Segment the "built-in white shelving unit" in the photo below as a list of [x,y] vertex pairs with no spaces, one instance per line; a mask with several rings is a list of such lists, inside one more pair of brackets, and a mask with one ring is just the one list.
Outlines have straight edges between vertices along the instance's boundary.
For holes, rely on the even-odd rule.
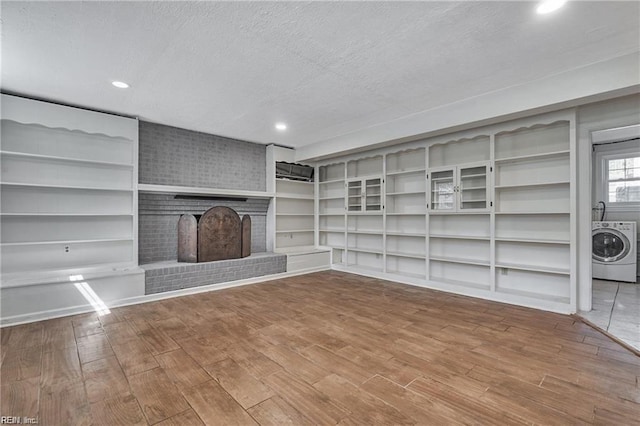
[[315,232],[314,223],[314,182],[299,181],[284,179],[276,179],[276,219],[275,240],[276,250],[282,249],[301,248],[314,248],[314,236]]
[[385,156],[385,191],[386,195],[385,204],[385,273],[420,279],[426,278],[426,179],[426,153],[424,148],[419,148],[390,153]]
[[[319,244],[333,248],[333,268],[471,295],[562,312],[575,312],[575,197],[575,113],[568,111],[520,120],[466,132],[456,139],[442,137],[410,143],[400,147],[380,149],[359,155],[353,154],[336,163],[320,163],[316,170],[320,177],[318,198]],[[367,201],[368,193],[376,198]]]
[[339,163],[329,164],[316,169],[316,176],[318,176],[318,210],[319,246],[328,247],[332,250],[331,260],[333,264],[344,264],[346,253],[346,232],[345,199],[346,194],[345,187],[345,180],[346,174],[344,161]]
[[531,126],[495,134],[495,198],[496,202],[495,237],[495,288],[497,292],[519,295],[563,303],[571,303],[573,283],[571,254],[572,248],[572,172],[572,125],[569,121],[563,120],[552,124]]
[[[3,95],[2,140],[3,144],[0,152],[2,196],[2,241],[2,274],[9,282],[12,275],[28,274],[39,271],[51,271],[111,265],[137,265],[137,198],[136,194],[137,172],[137,123],[133,120]],[[77,118],[85,115],[89,118],[86,123]]]
[[[315,271],[330,268],[330,249],[318,247],[318,227],[317,204],[318,185],[317,178],[306,179],[312,175],[306,173],[306,166],[295,163],[292,149],[272,145],[267,147],[267,194],[271,194],[272,198],[267,215],[267,249],[287,255],[287,272]],[[304,177],[296,174],[295,170],[299,170]],[[341,208],[340,213],[344,214]]]
[[384,198],[383,187],[383,156],[378,155],[346,162],[346,243],[344,261],[346,266],[371,271],[384,272],[383,202]]
[[35,318],[52,317],[92,309],[97,302],[106,302],[144,295],[144,272],[137,267],[137,210],[138,120],[2,94],[1,134],[2,138],[0,187],[1,201],[0,219],[2,232],[0,242],[2,282],[1,291],[3,323],[19,322]]

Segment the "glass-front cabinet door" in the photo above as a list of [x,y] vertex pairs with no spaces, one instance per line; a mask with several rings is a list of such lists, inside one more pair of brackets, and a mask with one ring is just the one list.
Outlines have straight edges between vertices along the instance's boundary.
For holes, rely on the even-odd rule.
[[382,178],[365,178],[363,179],[355,179],[347,182],[348,212],[380,212],[382,209]]
[[348,206],[347,208],[349,212],[357,212],[362,211],[362,203],[363,195],[362,180],[355,180],[347,182],[347,188]]
[[430,174],[430,210],[437,211],[455,211],[455,168],[436,171],[432,171]]
[[381,178],[374,178],[372,179],[365,179],[365,201],[364,205],[365,211],[380,211],[382,203],[381,194]]
[[459,168],[458,172],[459,176],[459,183],[457,188],[459,197],[459,202],[458,206],[459,210],[487,209],[489,206],[488,192],[489,182],[489,165],[485,163],[484,164],[474,165]]
[[431,169],[429,173],[430,202],[429,203],[429,211],[454,212],[477,210],[487,210],[490,205],[489,195],[490,177],[490,162],[482,162],[469,165],[435,169]]

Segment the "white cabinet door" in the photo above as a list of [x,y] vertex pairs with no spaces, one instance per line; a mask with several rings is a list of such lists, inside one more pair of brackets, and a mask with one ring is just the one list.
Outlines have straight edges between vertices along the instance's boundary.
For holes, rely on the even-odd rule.
[[429,210],[435,212],[485,211],[491,206],[490,195],[490,162],[481,162],[462,166],[429,169]]
[[490,204],[489,196],[490,176],[490,165],[486,162],[476,164],[458,168],[458,184],[457,188],[458,200],[458,211],[481,210],[485,210],[489,208]]
[[430,195],[429,208],[432,211],[456,211],[456,194],[455,190],[456,186],[457,178],[456,174],[457,170],[454,166],[449,168],[433,169],[429,172],[429,191]]
[[347,211],[352,213],[357,212],[380,212],[382,208],[382,179],[378,177],[360,179],[354,179],[347,181]]

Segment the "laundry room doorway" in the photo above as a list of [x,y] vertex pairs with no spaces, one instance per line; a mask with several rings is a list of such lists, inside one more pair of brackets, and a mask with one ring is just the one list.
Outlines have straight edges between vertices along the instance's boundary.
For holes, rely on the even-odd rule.
[[591,160],[591,201],[592,209],[591,244],[592,298],[590,311],[579,311],[580,315],[592,324],[635,349],[640,355],[640,291],[638,261],[638,228],[640,221],[640,124],[591,132],[592,151]]

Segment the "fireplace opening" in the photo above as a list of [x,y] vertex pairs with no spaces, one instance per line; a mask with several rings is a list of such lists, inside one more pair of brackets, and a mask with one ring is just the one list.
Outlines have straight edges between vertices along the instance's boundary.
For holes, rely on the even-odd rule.
[[178,222],[178,262],[185,262],[192,263],[231,259],[243,258],[251,255],[251,219],[249,215],[244,215],[241,219],[237,212],[228,207],[218,206],[209,209],[201,215],[182,214]]

